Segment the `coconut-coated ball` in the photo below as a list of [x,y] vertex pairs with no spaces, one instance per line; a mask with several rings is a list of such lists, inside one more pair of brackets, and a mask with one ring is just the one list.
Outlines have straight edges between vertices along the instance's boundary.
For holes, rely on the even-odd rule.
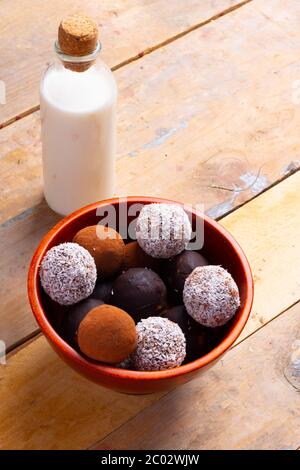
[[92,292],[95,286],[97,275],[96,265],[93,258],[87,250],[75,243],[71,243],[67,242],[53,247],[46,254],[41,263],[39,273],[42,286],[46,293],[56,302],[62,305],[72,305],[88,297]]
[[137,370],[151,371],[168,369],[180,366],[185,359],[186,351],[186,342],[185,337],[180,327],[175,323],[165,318],[159,317],[150,317],[140,321],[136,326],[138,337],[137,347],[131,357],[132,367]]
[[78,328],[80,324],[84,317],[88,314],[90,310],[104,303],[102,300],[92,298],[88,298],[70,307],[64,318],[62,322],[61,329],[62,336],[73,348],[77,349],[77,338]]
[[219,266],[205,266],[195,268],[186,280],[183,292],[183,298],[186,309],[190,316],[199,323],[207,327],[216,327],[221,326],[228,322],[235,314],[240,304],[240,300],[238,288],[231,275],[223,268]]
[[124,311],[111,305],[103,304],[91,310],[84,318],[81,322],[78,329],[78,344],[81,351],[90,358],[95,360],[111,364],[116,364],[123,361],[135,350],[137,342],[137,335],[135,323],[131,317]]
[[101,279],[106,279],[116,274],[122,267],[124,256],[124,242],[120,234],[112,228],[97,224],[99,225],[88,226],[80,230],[73,238],[73,242],[77,243],[87,249],[94,259],[97,267],[98,274]]
[[119,276],[113,283],[113,304],[127,311],[137,322],[142,318],[145,318],[159,313],[166,306],[167,291],[166,286],[158,275],[150,269],[144,268],[132,268]]
[[170,258],[180,253],[186,248],[191,237],[192,229],[188,216],[180,205],[164,203],[153,203],[143,207],[138,217],[136,225],[136,237],[139,244],[144,251],[150,256],[157,258]]

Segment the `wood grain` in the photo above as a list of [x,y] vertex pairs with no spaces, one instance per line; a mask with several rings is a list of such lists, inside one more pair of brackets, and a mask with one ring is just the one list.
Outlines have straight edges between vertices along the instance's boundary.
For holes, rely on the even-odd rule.
[[62,362],[50,348],[44,337],[40,337],[8,359],[6,366],[0,364],[0,398],[2,404],[0,410],[0,449],[78,449],[90,446],[99,436],[103,437],[146,406],[159,399],[161,395],[135,396],[122,395],[95,385],[78,375]]
[[139,414],[99,443],[95,448],[106,449],[250,449],[297,449],[300,441],[300,395],[287,381],[284,376],[284,370],[290,354],[293,341],[299,337],[299,326],[300,304],[298,304],[230,351],[212,370],[189,383],[179,387]]
[[57,34],[58,25],[62,17],[71,13],[82,11],[95,17],[100,26],[101,40],[103,48],[103,58],[111,66],[115,66],[137,56],[142,55],[163,42],[230,9],[239,3],[245,3],[240,0],[219,0],[215,1],[205,0],[187,0],[183,2],[179,0],[168,2],[161,0],[147,0],[142,2],[138,0],[116,0],[112,2],[108,0],[97,1],[93,0],[70,0],[45,2],[41,0],[2,0],[0,7],[1,53],[0,64],[0,79],[6,83],[7,95],[6,105],[0,107],[0,125],[21,115],[38,104],[38,84],[43,71],[54,57],[53,50],[53,44]]
[[40,240],[43,236],[60,218],[50,210],[45,211],[45,203],[40,208],[43,213],[43,217],[41,217],[41,212],[36,210],[30,210],[0,228],[0,245],[2,249],[0,263],[0,295],[2,307],[0,317],[0,339],[4,340],[9,349],[31,335],[38,329],[30,308],[27,296],[27,274],[30,260]]
[[[279,179],[298,168],[300,148],[298,133],[300,125],[300,110],[294,86],[300,76],[299,52],[300,33],[297,22],[286,20],[295,16],[300,22],[300,4],[295,0],[272,0],[263,1],[257,0],[213,22],[115,72],[120,92],[118,111],[118,147],[117,158],[118,194],[148,194],[180,199],[192,203],[203,202],[211,216],[218,217],[252,197]],[[37,112],[0,131],[0,179],[3,183],[0,199],[0,220],[5,221],[42,201],[41,152],[39,137],[39,118]],[[274,19],[269,11],[274,5]],[[265,17],[270,14],[271,21]]]
[[254,301],[250,321],[243,332],[242,337],[246,336],[256,329],[265,324],[279,313],[300,299],[300,247],[299,243],[300,227],[300,197],[299,193],[300,177],[300,172],[298,172],[223,219],[221,223],[230,231],[244,249],[250,263],[253,273],[255,285]]

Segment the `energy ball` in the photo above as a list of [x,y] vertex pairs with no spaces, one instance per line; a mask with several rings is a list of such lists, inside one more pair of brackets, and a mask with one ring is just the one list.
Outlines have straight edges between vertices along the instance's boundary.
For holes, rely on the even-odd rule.
[[94,289],[97,276],[96,266],[93,258],[87,250],[75,243],[71,243],[67,242],[53,247],[46,254],[41,263],[39,274],[42,286],[45,291],[50,297],[54,301],[62,305],[72,305],[88,297]]
[[81,351],[90,358],[95,360],[111,364],[117,364],[123,361],[135,350],[137,342],[137,335],[135,323],[131,317],[124,311],[111,305],[103,304],[91,310],[84,318],[81,322],[78,329],[78,344]]
[[132,365],[131,356],[128,356],[126,359],[121,362],[117,364],[116,365],[117,368],[126,369],[128,370],[132,368]]
[[188,314],[184,306],[185,305],[180,305],[169,308],[163,312],[163,317],[167,318],[168,320],[172,321],[178,325],[186,336],[187,336],[193,325],[194,321]]
[[85,316],[94,308],[105,303],[101,300],[90,298],[86,299],[71,307],[65,316],[62,323],[61,328],[62,336],[73,348],[77,349],[77,336],[79,325]]
[[103,279],[109,278],[117,273],[122,267],[124,256],[124,242],[119,233],[112,228],[98,224],[98,225],[89,226],[82,229],[73,237],[73,242],[77,243],[87,249],[94,259],[97,267],[98,275]]
[[201,254],[195,251],[186,250],[181,253],[175,257],[165,262],[164,271],[164,277],[169,288],[180,293],[182,293],[186,279],[189,275],[196,267],[201,266],[205,266],[209,264],[206,258]]
[[146,254],[139,245],[136,241],[129,243],[125,245],[124,260],[123,267],[125,271],[131,268],[140,267],[145,267],[156,271],[159,269],[160,261],[159,259],[156,259]]
[[184,305],[180,305],[167,309],[164,313],[164,317],[175,323],[179,325],[185,336],[186,340],[186,362],[199,358],[208,352],[213,347],[211,335],[211,329],[206,328],[201,325],[194,320],[187,312]]
[[113,283],[113,301],[115,305],[125,310],[138,322],[141,318],[145,318],[149,316],[153,316],[165,307],[166,304],[167,290],[165,285],[159,276],[154,272],[146,268],[132,268],[119,276]]
[[217,327],[226,324],[235,314],[240,304],[239,292],[236,284],[231,275],[223,268],[219,266],[196,267],[186,280],[183,293],[183,298],[186,309],[190,316],[199,323],[207,327]]
[[141,248],[150,256],[157,258],[170,258],[180,253],[186,248],[191,237],[192,229],[188,216],[180,205],[164,203],[161,204],[156,203],[145,205],[141,211],[136,224],[136,234],[137,240]]
[[111,303],[112,295],[112,285],[113,285],[112,281],[108,281],[102,282],[98,281],[92,294],[92,298],[102,300],[104,304],[109,304]]
[[159,317],[150,317],[140,321],[136,326],[138,338],[136,349],[131,357],[132,365],[134,369],[142,371],[151,371],[168,369],[180,366],[184,360],[186,355],[186,342],[184,334],[177,324],[165,318]]

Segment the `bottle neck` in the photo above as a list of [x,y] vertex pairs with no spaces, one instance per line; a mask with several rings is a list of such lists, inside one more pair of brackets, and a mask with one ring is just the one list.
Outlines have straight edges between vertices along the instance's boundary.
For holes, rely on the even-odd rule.
[[83,72],[87,70],[95,61],[101,50],[101,44],[98,40],[96,47],[93,52],[87,55],[81,56],[73,56],[65,54],[59,47],[58,41],[56,41],[54,47],[56,54],[63,64],[65,68],[78,72]]

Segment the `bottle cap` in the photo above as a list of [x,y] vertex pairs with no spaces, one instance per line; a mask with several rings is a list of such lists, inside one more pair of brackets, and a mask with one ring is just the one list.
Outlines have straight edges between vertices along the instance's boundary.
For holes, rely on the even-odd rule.
[[59,26],[58,33],[58,43],[59,47],[64,54],[72,56],[83,56],[91,54],[96,49],[98,41],[98,27],[96,22],[92,18],[83,15],[75,14],[76,15],[69,16],[62,20]]

